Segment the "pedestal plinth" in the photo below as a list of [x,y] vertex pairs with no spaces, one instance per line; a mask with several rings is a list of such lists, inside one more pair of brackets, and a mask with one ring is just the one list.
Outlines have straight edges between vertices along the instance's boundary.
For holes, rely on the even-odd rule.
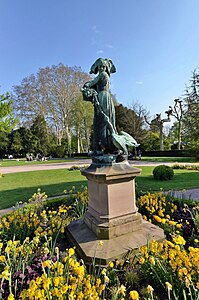
[[[164,232],[160,228],[142,220],[142,216],[138,212],[135,200],[135,178],[140,174],[140,170],[131,166],[130,166],[127,161],[119,163],[92,163],[89,168],[82,170],[82,174],[88,179],[88,191],[89,197],[88,210],[83,220],[73,221],[68,227],[66,232],[69,239],[75,244],[80,255],[88,261],[94,257],[102,264],[106,264],[111,260],[117,258],[121,258],[128,250],[137,249],[152,239],[160,240],[164,238]],[[103,247],[99,247],[99,240],[103,240]]]
[[88,211],[85,216],[84,220],[86,224],[95,234],[100,239],[110,239],[136,230],[141,229],[142,223],[141,215],[137,212],[138,210],[135,203],[135,177],[140,174],[140,169],[134,168],[129,165],[127,161],[122,163],[115,163],[111,165],[105,165],[93,164],[81,173],[88,178],[88,190],[89,198]]

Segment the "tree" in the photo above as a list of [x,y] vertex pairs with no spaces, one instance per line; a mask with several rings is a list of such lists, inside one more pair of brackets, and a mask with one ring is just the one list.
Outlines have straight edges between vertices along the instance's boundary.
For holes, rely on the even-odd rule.
[[5,96],[4,94],[0,95],[0,132],[5,132],[9,133],[13,129],[16,124],[16,119],[13,115],[12,104],[13,102],[12,99],[11,100],[9,92],[8,94],[7,92]]
[[121,104],[120,104],[116,106],[115,105],[116,119],[116,124],[118,132],[122,131],[126,131],[128,133],[133,136],[138,143],[142,143],[144,138],[146,135],[146,131],[144,127],[144,116],[142,113],[142,106],[135,104],[133,107],[133,109],[125,107]]
[[47,124],[43,115],[38,115],[34,120],[32,125],[30,128],[30,130],[35,137],[37,137],[38,140],[36,152],[40,152],[44,154],[45,156],[49,152],[49,148],[50,138],[49,132]]
[[12,130],[15,126],[17,122],[17,119],[13,116],[12,105],[12,100],[9,93],[4,94],[0,95],[0,137],[1,135],[0,144],[0,152],[3,156],[8,149],[9,140],[8,135]]
[[[36,154],[37,152],[39,141],[39,139],[34,135],[33,134],[30,129],[23,127],[21,127],[15,131],[14,130],[14,134],[19,133],[21,142],[22,144],[22,148],[20,151],[20,155],[21,153],[24,157],[27,153],[32,153]],[[12,145],[11,146],[12,148]]]
[[145,116],[149,116],[149,113],[146,108],[137,101],[135,102],[134,102],[130,105],[130,109],[132,109],[136,114],[137,118],[134,119],[133,125],[134,131],[134,135],[137,141],[141,144],[143,143],[146,138],[148,134],[148,130],[146,130],[145,117]]
[[183,117],[185,113],[183,101],[179,99],[175,99],[174,101],[175,103],[173,107],[171,106],[169,106],[169,110],[165,112],[165,113],[169,114],[174,117],[177,121],[178,126],[177,129],[177,138],[178,142],[177,149],[180,150],[181,148],[182,127],[183,123]]
[[18,130],[14,131],[10,134],[11,139],[10,150],[10,152],[11,152],[17,156],[19,156],[19,155],[23,149],[22,139],[20,134]]
[[158,128],[159,132],[160,144],[160,151],[163,151],[164,149],[164,136],[163,127],[165,122],[169,122],[171,121],[170,118],[170,112],[165,112],[167,113],[167,117],[166,119],[162,119],[161,116],[161,114],[156,114],[156,117],[150,122],[148,121],[146,116],[145,115],[145,120],[147,124],[151,127],[151,129],[155,127]]
[[193,73],[191,81],[191,86],[186,90],[186,94],[185,98],[186,108],[184,121],[185,125],[185,138],[190,148],[192,148],[198,151],[199,143],[199,124],[198,120],[199,112],[199,75],[195,70]]
[[144,142],[143,147],[146,150],[159,150],[160,146],[160,140],[159,133],[154,133],[156,132],[149,131],[149,133],[146,138]]
[[84,101],[82,95],[79,95],[76,99],[73,109],[74,109],[73,113],[74,117],[74,126],[77,144],[77,152],[80,153],[81,151],[86,152],[88,152],[90,148],[90,139],[91,131],[93,120],[93,106],[90,102]]
[[68,152],[70,155],[71,151],[71,136],[73,128],[75,115],[74,107],[76,100],[81,94],[80,89],[86,81],[90,80],[90,76],[86,73],[82,72],[81,68],[77,67],[68,67],[67,65],[59,64],[60,65],[50,67],[40,68],[36,75],[31,75],[25,78],[20,85],[14,87],[14,95],[13,93],[16,114],[20,115],[23,125],[28,123],[29,127],[32,121],[38,114],[43,115],[51,131],[54,132],[57,138],[57,142],[60,146],[63,138],[67,138]]

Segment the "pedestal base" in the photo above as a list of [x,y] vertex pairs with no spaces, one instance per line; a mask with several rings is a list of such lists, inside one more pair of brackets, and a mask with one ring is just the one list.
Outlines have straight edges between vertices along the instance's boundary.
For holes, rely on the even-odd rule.
[[92,230],[99,240],[100,239],[109,239],[113,238],[132,232],[139,230],[142,228],[142,218],[141,214],[137,212],[126,215],[112,219],[108,221],[101,220],[97,220],[94,216],[87,212],[84,218],[84,221],[87,226]]
[[[73,221],[68,227],[66,233],[68,238],[72,244],[76,246],[77,252],[88,264],[94,259],[99,264],[105,265],[110,261],[114,259],[121,259],[130,250],[136,250],[141,246],[145,245],[153,239],[160,240],[164,240],[164,233],[162,229],[150,223],[143,220],[136,207],[135,194],[135,178],[140,174],[140,170],[129,165],[127,161],[119,163],[111,162],[111,157],[101,157],[108,162],[104,162],[96,158],[96,162],[92,163],[90,167],[82,171],[82,175],[86,176],[88,180],[88,196],[89,194],[88,210],[84,219]],[[100,248],[100,240],[103,240],[103,246]]]
[[100,240],[87,226],[82,219],[72,222],[67,228],[66,235],[69,240],[72,244],[76,246],[76,251],[79,256],[84,259],[85,263],[91,263],[94,259],[97,264],[103,265],[107,265],[109,261],[116,259],[122,259],[126,253],[130,250],[134,250],[136,252],[141,246],[145,245],[153,239],[158,240],[164,240],[164,233],[162,229],[146,221],[142,221],[142,228],[136,231],[132,232],[110,239],[102,240],[103,244],[104,245],[100,246]]

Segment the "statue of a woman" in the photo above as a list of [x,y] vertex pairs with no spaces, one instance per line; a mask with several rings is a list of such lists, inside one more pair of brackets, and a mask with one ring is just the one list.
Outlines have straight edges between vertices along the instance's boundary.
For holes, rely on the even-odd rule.
[[95,153],[100,153],[100,152],[112,154],[117,151],[118,148],[121,152],[127,155],[128,153],[126,145],[134,146],[138,145],[134,139],[129,135],[125,132],[117,133],[115,121],[115,110],[112,99],[110,91],[110,74],[116,72],[116,68],[110,59],[106,59],[99,58],[95,62],[91,67],[90,74],[98,74],[96,78],[84,84],[82,91],[83,96],[85,101],[92,101],[94,105],[94,111],[93,134],[93,144]]
[[[116,132],[115,119],[115,111],[111,96],[110,89],[110,73],[117,72],[111,60],[99,58],[91,67],[90,74],[98,74],[98,76],[94,79],[89,82],[85,83],[84,87],[83,87],[85,91],[89,91],[93,96],[89,99],[93,102],[94,106],[93,136],[94,151],[103,151],[106,153],[112,153],[116,150],[112,142],[111,135],[112,131]],[[87,98],[84,96],[84,100],[90,100]]]

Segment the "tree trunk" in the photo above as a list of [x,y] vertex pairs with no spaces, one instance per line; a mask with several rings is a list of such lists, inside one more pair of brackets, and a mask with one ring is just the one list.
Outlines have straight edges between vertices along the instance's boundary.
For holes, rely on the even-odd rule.
[[80,136],[79,129],[78,127],[76,131],[77,133],[77,153],[80,153],[81,152],[80,147]]
[[80,151],[83,152],[84,152],[84,148],[82,138],[80,134],[80,140],[79,138],[80,142]]
[[68,153],[68,157],[71,157],[71,135],[68,125],[65,126],[66,130],[66,136],[68,144],[68,150],[67,148]]
[[163,124],[160,124],[160,128],[159,126],[160,130],[160,151],[164,151],[163,135]]
[[86,144],[86,152],[89,152],[90,148],[90,138],[88,130],[89,131],[87,128],[87,125],[84,119],[85,134]]
[[176,149],[180,150],[181,148],[181,121],[179,121],[178,134],[178,148]]

